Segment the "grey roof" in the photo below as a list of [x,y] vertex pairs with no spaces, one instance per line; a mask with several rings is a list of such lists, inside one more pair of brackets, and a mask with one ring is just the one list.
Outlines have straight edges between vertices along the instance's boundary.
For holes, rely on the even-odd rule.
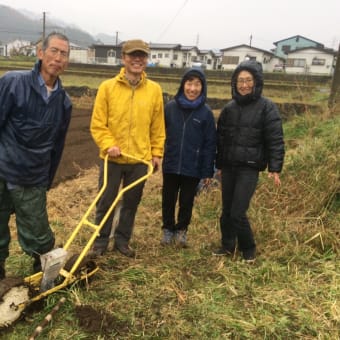
[[323,47],[324,45],[318,42],[313,40],[300,35],[297,35],[293,36],[283,39],[280,40],[272,43],[275,45],[276,45],[281,42],[284,41],[285,41],[295,38],[302,38],[304,39],[312,42]]
[[180,49],[181,44],[173,44],[157,43],[151,43],[150,41],[149,45],[150,49]]
[[227,51],[235,49],[241,47],[245,47],[258,51],[263,52],[267,54],[273,55],[275,54],[269,51],[258,48],[245,44],[240,44],[242,45],[238,45],[222,49],[219,51]]
[[311,49],[326,53],[333,55],[336,55],[337,53],[338,52],[330,48],[326,48],[311,46],[307,47],[305,47],[297,48],[293,50],[287,52],[286,54],[293,53],[305,50]]
[[181,45],[181,50],[189,50],[187,51],[194,49],[196,49],[198,52],[198,48],[195,46],[185,46]]

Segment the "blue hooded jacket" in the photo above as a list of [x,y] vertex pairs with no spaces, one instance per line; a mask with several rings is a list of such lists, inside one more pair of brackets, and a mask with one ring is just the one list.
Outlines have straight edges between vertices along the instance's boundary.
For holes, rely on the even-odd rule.
[[42,96],[38,79],[41,61],[37,61],[32,71],[14,71],[6,73],[0,80],[0,179],[15,185],[28,186],[37,186],[50,187],[60,161],[71,116],[72,106],[70,99],[61,85],[60,78],[57,90],[52,93],[47,103]]
[[[182,78],[180,86],[175,98],[165,105],[165,116],[166,134],[165,149],[163,163],[163,172],[188,176],[199,178],[209,178],[213,176],[214,170],[214,162],[216,150],[216,126],[212,111],[206,103],[207,87],[205,76],[200,69],[192,68],[187,71]],[[186,100],[184,94],[184,82],[191,76],[197,77],[201,80],[202,86],[202,91],[200,97],[193,102]]]

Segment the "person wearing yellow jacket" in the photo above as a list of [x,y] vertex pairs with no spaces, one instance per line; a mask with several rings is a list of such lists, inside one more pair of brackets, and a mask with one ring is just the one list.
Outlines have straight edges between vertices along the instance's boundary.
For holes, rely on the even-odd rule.
[[[117,195],[121,184],[125,187],[137,179],[145,175],[148,167],[143,163],[139,163],[132,159],[121,156],[122,152],[143,160],[151,161],[155,171],[159,169],[164,147],[165,134],[163,97],[161,88],[159,84],[147,78],[145,71],[150,50],[148,44],[141,40],[129,40],[122,45],[122,61],[124,65],[117,76],[102,83],[98,90],[91,119],[91,134],[99,149],[99,155],[102,160],[100,168],[99,181],[99,188],[103,183],[103,159],[109,155],[108,172],[108,186],[96,206],[95,223],[99,225]],[[114,249],[129,257],[135,257],[135,251],[128,245],[132,235],[136,212],[142,196],[144,181],[126,192],[123,196],[119,220],[114,233]],[[94,255],[101,255],[107,250],[114,216],[114,212],[112,212],[94,243],[93,248]]]

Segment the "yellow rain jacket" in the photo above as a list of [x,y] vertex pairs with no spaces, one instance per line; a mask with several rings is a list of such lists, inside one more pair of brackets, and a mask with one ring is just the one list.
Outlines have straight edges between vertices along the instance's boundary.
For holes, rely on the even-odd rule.
[[[125,77],[125,69],[123,67],[117,76],[102,83],[99,88],[97,94],[92,115],[90,128],[93,139],[99,148],[101,158],[105,158],[108,149],[113,146],[118,146],[122,152],[129,154],[137,158],[149,161],[154,157],[163,157],[165,134],[163,100],[162,91],[160,85],[155,82],[148,79],[145,72],[142,73],[141,80],[135,88],[131,86]],[[110,160],[120,164],[135,163],[135,161],[121,156]]]

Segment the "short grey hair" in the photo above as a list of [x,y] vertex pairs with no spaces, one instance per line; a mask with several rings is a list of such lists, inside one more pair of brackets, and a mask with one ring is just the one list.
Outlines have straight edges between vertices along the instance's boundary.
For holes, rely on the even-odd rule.
[[58,38],[58,39],[66,41],[68,45],[68,47],[70,47],[70,43],[68,37],[65,35],[61,33],[54,31],[50,33],[49,33],[47,37],[43,40],[42,45],[42,50],[45,51],[49,47],[50,41],[53,38]]

